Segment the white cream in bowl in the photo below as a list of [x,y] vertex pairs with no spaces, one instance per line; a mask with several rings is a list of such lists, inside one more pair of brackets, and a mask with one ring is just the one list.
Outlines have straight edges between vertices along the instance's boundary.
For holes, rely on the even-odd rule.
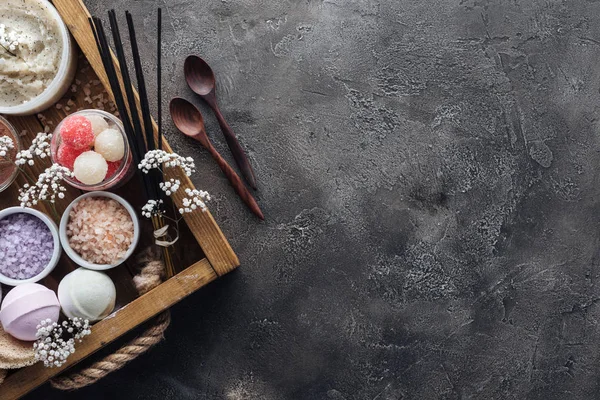
[[59,100],[69,87],[75,71],[76,59],[68,31],[55,8],[46,0],[0,0],[0,113],[19,115],[33,114],[49,107]]

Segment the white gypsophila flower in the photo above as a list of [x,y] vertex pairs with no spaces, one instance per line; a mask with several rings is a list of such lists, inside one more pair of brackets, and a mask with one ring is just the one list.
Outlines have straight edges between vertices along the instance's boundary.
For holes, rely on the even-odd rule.
[[9,154],[10,150],[14,149],[15,145],[13,139],[8,136],[0,136],[0,157],[5,157]]
[[194,212],[195,210],[199,209],[204,212],[208,211],[205,202],[210,200],[211,198],[209,193],[205,191],[194,189],[186,188],[185,192],[187,196],[182,199],[182,207],[178,211],[182,214]]
[[51,368],[56,367],[60,367],[65,364],[69,356],[75,352],[75,345],[76,341],[81,342],[83,338],[91,333],[90,321],[79,318],[73,318],[64,321],[60,324],[49,319],[41,321],[37,328],[37,339],[33,346],[36,361],[37,360],[43,362],[44,366]]
[[168,181],[159,183],[159,185],[160,189],[164,191],[167,196],[170,196],[175,193],[179,189],[181,184],[180,180],[174,179],[169,179]]
[[161,200],[148,200],[148,201],[142,208],[142,215],[147,218],[152,218],[152,216],[157,215],[162,215],[162,210],[161,206],[164,202]]
[[39,132],[33,140],[31,146],[27,149],[20,151],[17,155],[15,160],[15,164],[19,165],[23,165],[27,164],[31,166],[34,165],[34,155],[42,159],[46,158],[51,156],[51,147],[50,142],[53,134],[49,133]]
[[190,157],[183,157],[175,153],[169,153],[163,150],[153,150],[146,153],[144,157],[139,164],[137,168],[147,174],[150,170],[157,169],[161,170],[164,167],[179,167],[183,169],[187,176],[190,176],[196,170],[194,160]]
[[63,180],[67,177],[74,177],[74,173],[67,168],[57,164],[53,164],[38,176],[38,181],[33,185],[25,184],[19,190],[19,194],[18,199],[20,203],[21,207],[31,207],[41,201],[49,201],[54,204],[56,197],[61,199],[64,198],[64,193],[67,189],[63,184]]

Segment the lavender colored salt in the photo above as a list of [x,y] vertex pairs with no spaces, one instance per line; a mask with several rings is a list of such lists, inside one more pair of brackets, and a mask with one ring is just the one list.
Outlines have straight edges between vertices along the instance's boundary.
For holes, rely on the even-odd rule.
[[31,278],[41,273],[51,260],[54,248],[53,236],[47,225],[37,217],[26,213],[18,213],[9,215],[0,220],[0,274],[12,279],[23,280]]

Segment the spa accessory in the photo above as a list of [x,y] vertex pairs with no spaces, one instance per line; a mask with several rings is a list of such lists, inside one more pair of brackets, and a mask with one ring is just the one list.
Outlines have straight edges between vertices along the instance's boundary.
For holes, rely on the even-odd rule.
[[245,153],[233,131],[226,121],[218,106],[216,94],[216,80],[213,72],[209,65],[201,58],[194,55],[189,55],[185,61],[184,70],[186,80],[190,88],[198,95],[210,106],[218,120],[220,126],[232,154],[245,179],[252,188],[256,190],[256,181],[254,172]]
[[99,110],[82,110],[71,115],[63,120],[56,128],[53,135],[51,145],[51,155],[54,162],[73,171],[74,177],[68,177],[64,180],[72,186],[85,191],[96,191],[114,188],[121,186],[131,178],[135,171],[134,164],[122,122],[112,114]]
[[83,268],[79,268],[65,276],[60,282],[58,290],[58,296],[63,313],[70,318],[81,318],[94,322],[102,319],[109,315],[113,310],[115,306],[116,294],[116,288],[110,277],[104,273]]
[[[69,88],[76,70],[77,60],[74,46],[67,27],[54,7],[46,0],[4,0],[0,6],[0,23],[5,27],[0,31],[1,41],[9,52],[0,48],[3,53],[0,57],[7,69],[5,74],[0,66],[0,105],[0,114],[15,115],[31,115],[44,110],[55,104]],[[13,70],[21,71],[20,75],[15,78]],[[33,45],[39,46],[40,42],[43,46],[41,51]],[[16,92],[20,97],[15,97]]]
[[184,134],[200,142],[210,153],[229,180],[236,192],[255,215],[264,221],[264,216],[255,199],[245,186],[239,177],[231,167],[222,157],[210,142],[205,129],[202,115],[198,109],[192,104],[186,100],[181,98],[173,98],[170,104],[170,110],[173,121],[177,128]]
[[[139,241],[140,233],[139,222],[135,211],[129,203],[119,196],[108,192],[90,192],[76,198],[66,209],[61,219],[59,231],[62,246],[67,255],[78,265],[93,270],[107,270],[115,267],[126,261],[133,253]],[[88,261],[74,249],[70,245],[70,238],[68,232],[68,227],[74,207],[80,201],[88,198],[101,198],[105,200],[113,200],[120,204],[127,212],[133,225],[133,231],[131,239],[131,243],[123,255],[113,262],[102,264],[98,264]],[[107,256],[106,252],[90,246],[90,251],[98,250],[98,255],[103,257]],[[88,217],[83,217],[82,222],[89,223]],[[111,255],[113,253],[116,248],[111,249]],[[114,228],[120,230],[119,226]]]
[[30,283],[15,287],[8,293],[2,302],[0,310],[0,321],[4,330],[11,335],[19,340],[30,341],[36,340],[37,327],[41,321],[49,319],[54,322],[58,321],[60,310],[60,305],[55,293],[40,284]]
[[[0,155],[0,192],[1,192],[8,188],[15,180],[19,172],[17,167],[14,163],[17,153],[22,150],[22,144],[21,139],[16,130],[7,120],[0,116],[0,140],[6,140],[10,139],[11,143],[4,146],[6,147],[4,156]],[[9,138],[7,139],[2,139],[2,137]]]
[[[34,209],[18,207],[12,207],[0,211],[0,282],[10,286],[14,286],[37,282],[49,275],[55,268],[59,260],[61,252],[57,225],[46,215]],[[46,264],[42,266],[40,262],[48,260]],[[8,269],[12,272],[2,272]]]
[[35,362],[33,349],[31,343],[18,340],[7,333],[0,327],[0,369],[15,369],[24,367],[32,364]]

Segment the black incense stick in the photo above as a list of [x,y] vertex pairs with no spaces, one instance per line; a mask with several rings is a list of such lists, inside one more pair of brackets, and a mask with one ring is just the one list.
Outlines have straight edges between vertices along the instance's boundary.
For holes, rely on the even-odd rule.
[[143,136],[140,135],[143,133],[135,99],[131,82],[128,68],[115,12],[116,11],[112,10],[108,13],[118,60],[128,103],[133,127],[136,134],[136,139],[140,149],[144,149],[145,147]]
[[[136,101],[134,94],[126,59],[115,10],[113,9],[108,12],[112,32],[123,82],[129,107],[132,122],[138,147],[141,149],[143,154],[148,151],[149,146],[144,143],[144,132],[142,128]],[[150,188],[150,192],[154,198],[158,198],[158,184],[156,175],[152,174],[149,179],[151,184]]]
[[135,141],[134,134],[122,94],[121,90],[110,55],[106,50],[107,45],[101,20],[98,17],[88,18],[92,28],[96,42],[109,82],[121,120],[124,126],[130,147],[136,163],[139,163],[141,159],[137,144]]
[[163,134],[162,129],[162,12],[161,8],[158,8],[158,12],[157,31],[157,105],[158,127],[158,149],[162,150],[162,138]]
[[155,146],[154,135],[147,94],[145,80],[142,68],[141,62],[132,15],[126,10],[126,17],[129,30],[130,41],[137,80],[138,90],[140,99],[140,103],[146,136],[147,150],[154,150]]

